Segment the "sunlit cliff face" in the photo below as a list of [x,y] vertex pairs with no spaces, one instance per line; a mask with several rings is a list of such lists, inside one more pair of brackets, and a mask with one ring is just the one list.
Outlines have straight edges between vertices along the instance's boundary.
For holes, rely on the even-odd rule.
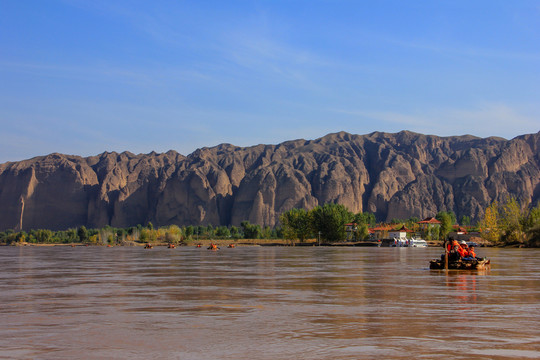
[[341,132],[310,141],[297,140],[275,145],[260,145],[246,148],[224,145],[201,149],[186,157],[173,151],[161,154],[104,153],[98,156],[86,158],[56,154],[0,165],[0,230],[39,228],[60,229],[79,226],[100,227],[109,224],[116,227],[127,227],[152,221],[155,225],[186,224],[238,225],[245,220],[271,228],[278,223],[279,214],[292,208],[310,208],[327,203],[341,203],[353,212],[374,212],[379,220],[432,216],[439,211],[453,211],[458,216],[481,217],[485,208],[494,200],[500,200],[512,194],[522,203],[538,201],[540,133],[522,136],[508,141],[500,138],[446,137],[428,136],[404,131],[396,134],[376,133],[360,136]]

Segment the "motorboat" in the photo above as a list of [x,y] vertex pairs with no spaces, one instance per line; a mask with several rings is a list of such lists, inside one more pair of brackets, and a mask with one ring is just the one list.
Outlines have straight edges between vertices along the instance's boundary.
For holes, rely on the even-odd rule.
[[423,248],[428,247],[427,241],[423,239],[419,239],[411,238],[408,245],[410,247],[421,247]]
[[402,237],[398,238],[394,238],[393,244],[389,245],[392,247],[428,247],[426,240],[420,239],[416,239],[414,238],[408,239],[405,237]]

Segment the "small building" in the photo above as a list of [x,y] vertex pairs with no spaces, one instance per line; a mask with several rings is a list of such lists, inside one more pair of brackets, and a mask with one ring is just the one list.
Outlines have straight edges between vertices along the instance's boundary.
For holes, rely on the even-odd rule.
[[389,238],[406,239],[408,234],[412,233],[412,230],[407,229],[405,225],[403,225],[396,229],[394,229],[388,232],[388,236]]

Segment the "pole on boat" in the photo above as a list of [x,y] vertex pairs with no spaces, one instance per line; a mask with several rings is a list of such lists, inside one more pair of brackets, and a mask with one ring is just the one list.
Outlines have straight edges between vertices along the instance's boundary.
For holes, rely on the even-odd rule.
[[445,270],[448,270],[448,250],[447,241],[449,241],[445,239],[445,242],[444,240],[443,244],[445,251]]

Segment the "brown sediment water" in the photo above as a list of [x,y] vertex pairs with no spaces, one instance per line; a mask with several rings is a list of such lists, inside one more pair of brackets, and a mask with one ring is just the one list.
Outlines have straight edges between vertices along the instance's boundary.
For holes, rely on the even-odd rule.
[[441,256],[440,248],[307,247],[243,247],[213,251],[192,247],[144,249],[140,247],[1,247],[0,255],[0,358],[87,359],[369,359],[449,358],[460,359],[540,359],[540,249],[477,249],[478,255],[491,258],[492,270],[470,272],[429,270],[429,260]]

